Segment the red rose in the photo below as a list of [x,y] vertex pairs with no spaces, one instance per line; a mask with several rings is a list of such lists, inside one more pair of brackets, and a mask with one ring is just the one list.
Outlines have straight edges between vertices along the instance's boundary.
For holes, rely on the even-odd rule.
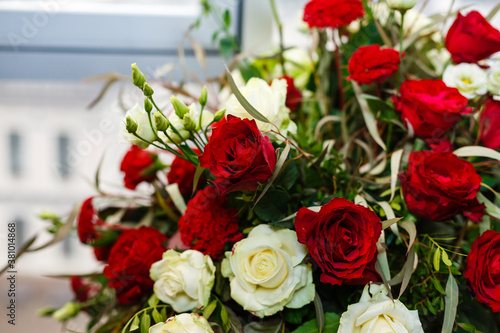
[[108,285],[116,290],[118,302],[120,304],[128,304],[133,303],[148,295],[152,290],[154,282],[150,278],[149,271],[152,264],[162,258],[162,254],[167,250],[163,243],[167,241],[167,237],[154,228],[150,227],[140,227],[142,228],[126,230],[122,233],[111,250],[108,260],[108,264],[104,269],[105,276],[109,279]]
[[486,102],[483,110],[480,117],[481,131],[481,142],[487,147],[493,149],[500,149],[500,102],[489,98]]
[[364,285],[371,281],[380,281],[380,277],[375,269],[377,249],[377,242],[381,234],[382,226],[377,215],[367,208],[353,203],[345,199],[337,197],[322,207],[318,214],[306,208],[301,208],[297,214],[295,226],[299,242],[307,245],[310,254],[322,270],[321,282],[336,285],[346,284],[351,285]]
[[500,233],[488,229],[473,242],[471,251],[468,255],[465,270],[463,274],[467,281],[470,288],[478,301],[487,305],[495,312],[500,312]]
[[452,217],[457,214],[463,214],[475,222],[479,222],[484,214],[484,205],[479,203],[476,196],[480,188],[481,179],[470,162],[459,159],[454,153],[448,153],[429,151],[415,151],[410,154],[409,163],[407,171],[399,175],[405,199],[409,210],[414,214],[419,217],[431,220],[444,220]]
[[[193,190],[193,185],[194,177],[196,170],[196,166],[192,163],[180,157],[176,156],[173,161],[168,172],[167,177],[168,183],[172,184],[174,183],[178,184],[181,194],[186,195],[191,194]],[[200,151],[195,151],[198,153]]]
[[93,248],[95,258],[99,261],[101,261],[105,262],[108,260],[112,246],[113,245],[106,245],[102,246],[97,246]]
[[263,183],[268,180],[272,174],[276,164],[276,158],[274,149],[269,139],[261,134],[254,120],[242,119],[228,115],[226,122],[216,127],[206,147],[204,152],[199,158],[201,166],[209,169],[215,177],[214,183],[220,194],[223,195],[233,191],[253,191],[257,189],[259,183]]
[[101,289],[101,285],[91,279],[78,276],[72,276],[70,280],[71,286],[76,298],[79,302],[84,302],[91,298],[95,297]]
[[93,197],[90,197],[83,202],[77,220],[77,230],[80,241],[85,244],[91,244],[100,239],[101,239],[102,235],[101,231],[99,229],[105,225],[104,221],[101,220],[96,211],[92,203]]
[[310,28],[316,27],[321,28],[337,28],[341,26],[345,26],[364,15],[364,9],[361,0],[311,0],[305,5],[303,19],[308,24]]
[[353,53],[348,65],[349,75],[348,80],[353,80],[360,84],[381,83],[398,71],[400,61],[399,52],[393,49],[385,48],[380,49],[380,45],[369,45],[360,47]]
[[477,11],[472,11],[465,16],[459,13],[453,24],[449,30],[445,39],[445,46],[450,53],[454,62],[457,63],[465,62],[470,63],[476,63],[481,60],[487,58],[500,50],[500,32],[489,24],[487,20]]
[[299,108],[302,102],[302,98],[303,98],[301,91],[297,89],[292,78],[288,76],[283,76],[279,78],[281,79],[285,79],[287,82],[287,92],[285,104],[291,111],[294,111]]
[[447,131],[461,119],[461,115],[472,111],[467,106],[468,101],[466,97],[462,96],[456,88],[447,87],[443,81],[439,80],[406,80],[401,86],[399,92],[399,96],[393,96],[394,107],[401,113],[402,119],[411,125],[416,135],[422,138],[436,140],[442,138]]
[[144,181],[149,183],[155,179],[155,170],[151,168],[154,163],[155,154],[146,151],[134,145],[132,145],[129,151],[125,155],[121,163],[120,170],[124,172],[124,181],[125,187],[132,190],[136,188],[138,184]]
[[226,208],[227,198],[223,196],[218,196],[215,189],[211,186],[199,191],[188,203],[186,212],[181,218],[178,223],[179,229],[183,243],[192,248],[210,256],[215,259],[220,259],[223,253],[225,244],[231,242],[236,242],[242,239],[242,235],[238,229],[238,221],[237,210],[234,208]]

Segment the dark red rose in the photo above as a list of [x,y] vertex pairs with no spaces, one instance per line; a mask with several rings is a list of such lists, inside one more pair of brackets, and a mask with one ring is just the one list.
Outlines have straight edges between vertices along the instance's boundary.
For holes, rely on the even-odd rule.
[[105,245],[103,246],[97,246],[93,248],[94,254],[96,259],[100,261],[106,262],[108,260],[112,245]]
[[100,218],[97,213],[92,203],[93,197],[90,197],[83,202],[77,220],[77,230],[80,241],[85,244],[92,244],[96,241],[102,238],[102,232],[100,229],[106,224]]
[[[178,184],[181,194],[186,195],[193,193],[193,183],[194,177],[196,170],[196,166],[192,163],[180,157],[176,156],[173,161],[168,172],[167,177],[168,183],[172,184],[174,183]],[[195,151],[198,153],[200,151]]]
[[125,173],[124,178],[124,183],[126,188],[133,190],[142,182],[152,182],[155,178],[155,170],[153,166],[154,162],[155,154],[146,151],[134,145],[132,145],[129,151],[125,155],[121,163],[120,170]]
[[108,285],[116,290],[117,298],[119,304],[130,304],[140,300],[152,291],[154,282],[150,278],[149,271],[152,264],[162,258],[162,254],[167,250],[163,243],[167,240],[166,236],[160,233],[157,229],[150,227],[142,227],[138,229],[125,230],[120,236],[111,250],[108,260],[108,264],[104,269],[105,276],[109,279]]
[[181,218],[178,223],[181,238],[184,244],[192,248],[210,256],[215,259],[220,259],[224,251],[224,247],[226,243],[232,243],[241,240],[243,236],[238,229],[238,223],[237,208],[226,207],[227,203],[227,198],[223,196],[218,196],[214,187],[210,186],[202,190],[198,191],[194,197],[188,202],[186,212]]
[[500,149],[500,102],[492,99],[488,99],[485,104],[483,111],[482,110],[480,118],[481,134],[481,141],[483,144],[485,146],[492,149]]
[[394,107],[401,113],[402,119],[411,125],[416,135],[424,139],[428,139],[437,140],[443,137],[445,133],[461,119],[461,115],[472,111],[467,106],[468,101],[466,97],[462,96],[456,88],[447,87],[443,81],[439,80],[407,80],[400,86],[399,96],[393,96]]
[[336,285],[364,285],[371,281],[376,282],[380,281],[380,277],[375,269],[375,265],[377,257],[377,242],[381,234],[382,227],[379,217],[369,209],[363,206],[357,205],[343,198],[333,198],[327,205],[321,206],[321,210],[317,213],[306,208],[302,208],[298,211],[295,223],[295,227],[299,242],[307,245],[310,254],[322,270],[321,282]]
[[287,94],[285,104],[291,111],[293,111],[297,110],[300,106],[302,102],[303,97],[301,92],[294,84],[293,78],[292,78],[288,76],[283,76],[279,78],[281,79],[285,79],[287,82]]
[[253,191],[257,189],[259,183],[263,183],[269,179],[273,172],[276,164],[276,158],[274,149],[269,139],[260,132],[254,120],[242,119],[228,115],[226,122],[216,127],[207,145],[203,154],[199,158],[201,166],[209,169],[211,173],[215,176],[214,184],[221,195],[234,191]]
[[472,11],[464,17],[460,12],[449,30],[445,39],[445,46],[451,54],[452,60],[456,63],[466,62],[467,63],[476,63],[481,60],[487,58],[500,50],[500,32],[489,24],[487,20],[477,11]]
[[381,49],[379,45],[360,46],[352,55],[349,61],[348,68],[350,76],[349,75],[348,80],[353,80],[360,84],[382,83],[398,71],[400,61],[399,52],[393,49],[387,48],[383,48]]
[[315,27],[320,28],[336,28],[350,24],[353,21],[363,16],[364,12],[363,6],[361,0],[311,0],[305,5],[303,19],[309,26],[311,28]]
[[463,214],[475,222],[479,222],[484,214],[484,205],[479,203],[476,196],[480,188],[481,179],[470,162],[459,159],[454,153],[447,153],[431,151],[415,151],[410,154],[409,163],[407,171],[399,175],[405,199],[409,210],[414,214],[419,217],[431,220],[444,220],[452,217],[457,214]]
[[101,289],[101,285],[97,282],[91,279],[78,276],[72,276],[70,280],[72,289],[75,295],[75,298],[80,302],[84,302],[91,298],[95,297]]
[[500,312],[500,233],[491,230],[487,230],[476,239],[472,245],[471,251],[468,255],[465,270],[463,274],[467,280],[469,288],[473,293],[478,301],[487,305],[495,312]]

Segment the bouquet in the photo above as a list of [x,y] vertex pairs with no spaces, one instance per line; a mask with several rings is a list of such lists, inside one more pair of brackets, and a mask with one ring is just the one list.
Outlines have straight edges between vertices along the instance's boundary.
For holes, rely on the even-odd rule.
[[[102,189],[96,175],[96,195],[85,200],[65,224],[59,217],[48,216],[57,239],[75,223],[80,241],[94,248],[95,258],[103,263],[103,271],[70,278],[76,298],[62,307],[43,312],[63,322],[82,312],[89,314],[88,332],[340,332],[498,332],[500,297],[500,64],[493,54],[500,51],[500,32],[485,17],[474,9],[427,17],[412,8],[416,1],[310,0],[303,11],[304,31],[311,38],[311,48],[284,47],[280,17],[273,0],[269,1],[281,36],[279,45],[266,53],[238,56],[223,77],[193,91],[172,82],[162,85],[173,92],[167,107],[156,102],[154,86],[134,63],[131,80],[145,98],[125,113],[120,138],[132,145],[120,164],[127,195],[109,193]],[[207,13],[215,6],[204,0]],[[448,30],[443,28],[449,18],[453,22]]]

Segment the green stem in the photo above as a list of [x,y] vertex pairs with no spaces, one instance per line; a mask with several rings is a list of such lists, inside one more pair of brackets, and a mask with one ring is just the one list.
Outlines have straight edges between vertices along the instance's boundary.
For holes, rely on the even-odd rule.
[[342,113],[343,110],[344,112],[345,101],[343,85],[343,77],[341,65],[340,52],[340,45],[338,44],[334,35],[339,30],[334,30],[332,35],[332,39],[335,46],[334,57],[335,55],[335,62],[337,74],[337,79],[339,98],[339,107]]
[[274,18],[278,27],[279,36],[280,52],[280,61],[282,69],[283,75],[287,75],[286,73],[284,59],[284,53],[285,49],[284,47],[283,30],[281,21],[279,17],[276,5],[275,0],[270,0],[270,2]]
[[390,151],[390,148],[389,150],[391,140],[393,127],[393,123],[391,121],[388,125],[388,129],[386,141],[386,145],[387,151]]

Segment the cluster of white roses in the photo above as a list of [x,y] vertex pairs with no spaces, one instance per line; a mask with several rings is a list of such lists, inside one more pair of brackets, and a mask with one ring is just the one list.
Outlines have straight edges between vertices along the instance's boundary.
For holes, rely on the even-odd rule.
[[[307,253],[306,246],[299,243],[295,231],[287,229],[275,229],[267,225],[259,225],[252,230],[247,238],[235,244],[231,252],[227,252],[222,265],[222,275],[231,279],[231,297],[247,310],[260,317],[274,314],[286,307],[293,308],[300,308],[313,300],[315,295],[315,288],[313,283],[311,265],[301,263]],[[167,250],[161,260],[153,264],[150,270],[150,276],[154,282],[154,294],[163,302],[170,305],[178,313],[200,309],[209,303],[211,291],[214,285],[216,269],[210,257],[195,250],[187,250],[181,253],[174,250]],[[150,329],[150,333],[163,332],[171,332],[160,325],[156,325]],[[177,325],[178,320],[171,320],[163,325]],[[195,325],[199,324],[196,318]]]
[[447,86],[457,88],[464,97],[471,99],[484,95],[488,92],[495,96],[500,96],[500,61],[498,61],[487,70],[482,68],[476,64],[470,63],[463,63],[456,65],[449,65],[445,70],[443,74],[443,80]]

